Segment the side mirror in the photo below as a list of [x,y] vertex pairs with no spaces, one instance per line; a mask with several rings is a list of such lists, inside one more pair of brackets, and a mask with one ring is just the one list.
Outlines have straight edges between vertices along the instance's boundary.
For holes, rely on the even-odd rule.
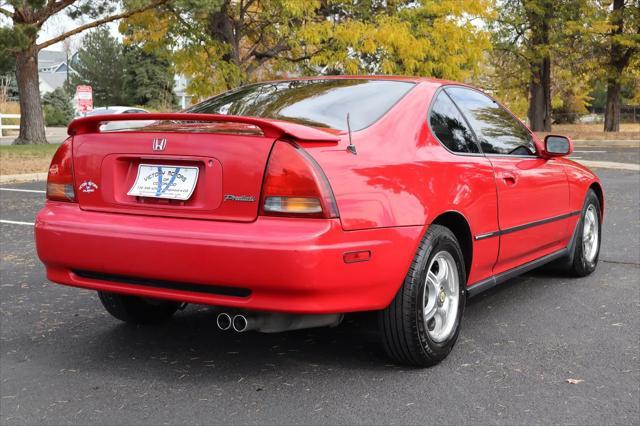
[[556,135],[547,135],[545,138],[545,153],[549,156],[565,156],[571,154],[573,151],[573,143],[570,138],[564,136]]

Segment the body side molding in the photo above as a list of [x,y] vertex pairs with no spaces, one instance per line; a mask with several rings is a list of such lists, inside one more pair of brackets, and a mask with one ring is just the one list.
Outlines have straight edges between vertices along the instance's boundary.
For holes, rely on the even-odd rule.
[[511,233],[530,228],[531,227],[538,226],[560,220],[565,219],[577,215],[581,213],[581,211],[573,211],[568,213],[544,219],[513,227],[487,233],[476,235],[474,238],[476,241],[484,239],[502,235]]

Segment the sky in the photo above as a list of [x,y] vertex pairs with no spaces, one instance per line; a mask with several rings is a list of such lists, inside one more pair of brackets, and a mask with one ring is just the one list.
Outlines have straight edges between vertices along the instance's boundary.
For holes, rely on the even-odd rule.
[[[83,19],[74,20],[70,19],[66,14],[59,14],[52,17],[46,22],[41,31],[38,38],[38,43],[42,42],[57,36],[78,26],[92,21],[90,20],[81,20]],[[70,37],[70,40],[72,51],[77,51],[83,37],[89,30],[74,36]],[[121,36],[118,30],[118,21],[116,21],[105,25],[116,38],[120,39]],[[62,43],[58,43],[47,48],[49,50],[64,50],[64,47]]]
[[[48,40],[74,28],[92,21],[89,19],[82,19],[72,20],[63,11],[49,18],[45,23],[39,34],[38,43]],[[87,31],[69,38],[72,51],[77,51],[83,37]],[[117,39],[122,39],[118,29],[118,21],[105,25]],[[47,48],[47,50],[56,50],[60,51],[64,50],[63,42],[61,42]],[[0,26],[4,26],[11,25],[11,21],[0,14]],[[0,6],[12,10],[11,6],[7,5],[5,1],[0,1]]]

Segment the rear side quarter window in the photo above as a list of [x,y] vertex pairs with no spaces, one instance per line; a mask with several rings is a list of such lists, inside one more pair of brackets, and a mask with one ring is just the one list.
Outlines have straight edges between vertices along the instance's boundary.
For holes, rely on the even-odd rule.
[[522,123],[509,112],[495,101],[481,92],[465,87],[447,87],[445,91],[464,114],[468,120],[479,142],[483,153],[490,154],[525,156],[535,156],[537,151],[531,133]]
[[444,91],[440,91],[432,105],[429,116],[429,121],[432,131],[438,140],[449,150],[455,153],[479,153],[480,151],[471,130],[466,121],[458,109],[449,97]]

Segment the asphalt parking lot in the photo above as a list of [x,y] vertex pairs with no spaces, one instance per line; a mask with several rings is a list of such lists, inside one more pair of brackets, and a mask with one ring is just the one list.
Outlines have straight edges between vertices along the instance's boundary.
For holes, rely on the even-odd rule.
[[[0,219],[19,223],[1,222],[0,338],[0,424],[168,424],[253,423],[284,424],[371,423],[508,424],[556,423],[567,424],[638,424],[640,408],[640,172],[629,170],[596,169],[607,193],[600,265],[594,274],[584,279],[567,278],[548,271],[534,271],[469,300],[459,341],[450,356],[439,365],[429,369],[411,369],[390,364],[380,349],[371,314],[352,315],[337,329],[305,330],[274,335],[222,332],[215,327],[215,309],[191,305],[163,326],[128,327],[106,314],[93,292],[48,283],[34,250],[32,227],[28,225],[44,201],[44,182],[4,185],[0,188],[30,190],[34,192],[0,190]],[[640,163],[638,149],[582,149],[573,156],[594,160]]]

